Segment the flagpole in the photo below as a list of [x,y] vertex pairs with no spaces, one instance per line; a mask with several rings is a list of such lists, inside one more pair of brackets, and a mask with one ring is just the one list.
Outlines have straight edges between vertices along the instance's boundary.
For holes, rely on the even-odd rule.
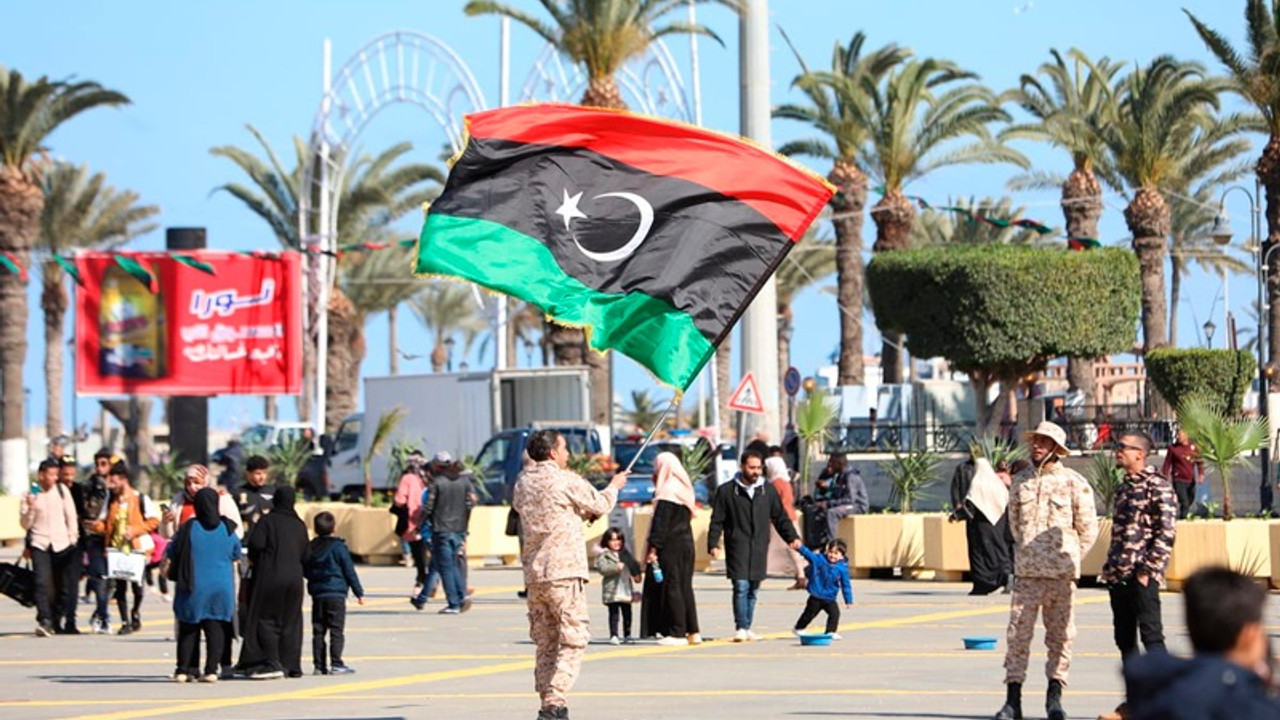
[[650,445],[656,434],[679,403],[679,394],[675,394],[666,409],[658,420],[650,430],[648,434],[632,458],[623,472],[630,472],[632,468],[636,463],[645,449]]

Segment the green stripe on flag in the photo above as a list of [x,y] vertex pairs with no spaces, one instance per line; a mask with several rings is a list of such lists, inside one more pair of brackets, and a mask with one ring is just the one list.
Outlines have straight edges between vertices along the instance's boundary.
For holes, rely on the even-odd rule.
[[613,349],[641,363],[661,381],[680,390],[687,389],[715,350],[694,324],[690,316],[665,301],[640,293],[612,294],[594,290],[561,270],[550,250],[539,240],[492,221],[431,214],[424,225],[417,263],[417,273],[456,276],[534,304],[562,324],[589,327],[590,345],[597,350]]
[[191,255],[179,254],[176,253],[171,256],[178,262],[212,276],[216,276],[216,269],[211,265],[202,261]]

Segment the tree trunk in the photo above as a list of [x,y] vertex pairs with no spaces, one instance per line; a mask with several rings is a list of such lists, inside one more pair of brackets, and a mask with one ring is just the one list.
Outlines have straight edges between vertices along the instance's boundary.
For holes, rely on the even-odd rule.
[[616,80],[611,76],[595,77],[589,79],[588,86],[583,95],[580,102],[582,106],[619,110],[627,110],[628,106],[623,99]]
[[387,309],[388,319],[389,359],[389,374],[392,376],[398,375],[398,367],[399,365],[396,322],[397,320],[397,307],[393,305]]
[[345,418],[356,410],[359,390],[359,373],[365,350],[363,331],[363,318],[343,291],[335,285],[332,290],[328,309],[329,339],[327,363],[326,408],[324,423],[325,432],[334,433]]
[[[1068,237],[1084,237],[1098,239],[1099,223],[1103,208],[1101,186],[1087,161],[1074,169],[1062,186],[1062,206]],[[1068,390],[1082,393],[1084,406],[1097,405],[1096,380],[1094,372],[1094,358],[1068,357],[1067,362]]]
[[1170,296],[1169,319],[1169,347],[1178,347],[1177,334],[1177,324],[1181,285],[1183,272],[1182,265],[1175,258],[1170,264]]
[[44,265],[42,274],[43,284],[41,302],[44,319],[44,364],[46,387],[46,433],[48,438],[55,438],[64,431],[62,422],[64,366],[63,325],[69,302],[67,293],[63,283],[63,272],[56,262],[50,261]]
[[268,395],[263,397],[263,407],[264,419],[272,423],[278,419],[278,403],[276,395]]
[[836,238],[836,266],[840,331],[840,351],[838,363],[838,385],[863,385],[865,374],[863,355],[863,332],[862,323],[864,270],[862,255],[863,244],[861,234],[866,198],[866,177],[852,161],[837,161],[828,178],[837,188],[830,202],[835,215],[833,222]]
[[448,352],[441,342],[437,340],[434,345],[430,355],[430,359],[433,373],[439,373],[445,370],[448,359]]
[[[792,325],[793,315],[789,303],[779,302],[777,306],[777,323],[778,377],[780,384],[791,365],[791,350],[790,345],[793,329]],[[784,395],[780,398],[783,403],[787,403],[789,399]],[[789,414],[785,410],[782,414],[784,418],[790,418]]]
[[[871,214],[877,229],[877,237],[873,247],[873,252],[887,252],[909,248],[909,237],[915,214],[912,204],[899,190],[892,190],[885,195],[872,210]],[[903,383],[903,335],[882,329],[883,342],[881,360],[884,384]]]
[[[3,403],[0,413],[0,442],[25,439],[24,416],[24,379],[23,370],[27,349],[27,321],[28,317],[27,282],[11,272],[0,270],[0,391]],[[30,266],[30,250],[37,238],[44,197],[41,188],[30,181],[21,171],[0,165],[0,253],[9,253],[23,270]],[[9,487],[18,487],[22,484],[5,483]]]
[[133,395],[126,399],[112,400],[100,400],[100,405],[120,422],[124,430],[124,452],[127,464],[135,473],[135,482],[141,489],[146,487],[137,473],[144,465],[153,461],[153,440],[150,424],[150,418],[154,402],[152,398]]
[[[1258,179],[1265,192],[1266,238],[1264,249],[1280,242],[1280,137],[1271,136],[1255,167]],[[1270,365],[1280,353],[1280,312],[1272,310],[1268,315],[1266,362]],[[1268,304],[1270,308],[1280,308],[1280,262],[1274,256],[1268,264],[1267,289]],[[1259,353],[1264,351],[1260,344]]]
[[1158,191],[1152,188],[1140,188],[1125,211],[1126,222],[1133,235],[1133,248],[1139,260],[1142,286],[1142,297],[1143,353],[1167,345],[1167,315],[1164,276],[1164,263],[1170,229],[1170,213],[1168,205]]
[[996,395],[995,399],[989,403],[987,399],[991,388],[999,382],[998,378],[983,372],[976,371],[969,373],[974,393],[975,413],[975,433],[977,437],[993,437],[998,434],[1003,416],[1008,405],[1009,394],[1002,389]]
[[732,332],[726,334],[717,349],[715,370],[718,396],[718,422],[717,433],[723,439],[728,438],[728,430],[734,426],[730,420],[730,411],[728,404],[734,389],[731,380]]

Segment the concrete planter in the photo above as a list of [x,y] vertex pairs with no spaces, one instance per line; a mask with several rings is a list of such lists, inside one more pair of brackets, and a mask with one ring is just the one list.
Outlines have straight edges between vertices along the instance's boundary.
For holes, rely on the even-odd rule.
[[1198,569],[1213,565],[1222,565],[1258,578],[1268,579],[1274,577],[1272,566],[1274,529],[1278,525],[1272,521],[1253,519],[1237,519],[1232,521],[1214,520],[1180,522],[1177,527],[1177,537],[1166,575],[1170,589],[1180,589],[1182,582]]
[[25,537],[25,532],[20,525],[21,500],[19,496],[6,495],[0,497],[0,543],[5,544],[17,543]]
[[466,542],[468,559],[474,561],[486,558],[499,558],[505,565],[516,564],[519,560],[519,542],[517,537],[505,535],[506,523],[510,508],[506,506],[477,506],[472,509]]
[[871,569],[900,568],[905,577],[924,577],[924,514],[875,514],[870,515],[853,515],[842,519],[839,528],[839,536],[849,544],[851,556],[851,569],[861,577],[866,577]]
[[951,581],[960,581],[964,572],[970,571],[965,523],[948,521],[947,516],[931,514],[923,517],[923,532],[924,554],[923,567],[936,573],[935,579]]
[[[711,558],[707,551],[707,541],[711,512],[710,508],[701,508],[692,516],[691,529],[694,540],[695,558],[694,567],[696,572],[705,572],[710,568]],[[637,560],[642,562],[653,514],[652,504],[635,509],[632,521],[634,542],[631,549]],[[598,539],[603,529],[594,535]]]
[[1090,549],[1081,559],[1081,577],[1095,577],[1100,574],[1109,550],[1111,539],[1111,518],[1098,517],[1099,531],[1096,541]]
[[343,503],[312,503],[298,509],[311,532],[315,515],[322,511],[331,512],[335,517],[335,534],[345,539],[352,554],[363,558],[365,562],[376,562],[387,557],[399,558],[402,554],[399,539],[394,535],[395,518],[386,507],[367,508],[362,505]]

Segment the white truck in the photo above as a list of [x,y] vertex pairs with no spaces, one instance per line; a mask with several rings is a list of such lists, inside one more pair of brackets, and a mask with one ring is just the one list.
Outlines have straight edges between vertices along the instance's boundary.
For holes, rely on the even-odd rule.
[[[411,443],[429,456],[438,451],[448,451],[455,459],[477,454],[489,439],[504,429],[542,425],[590,423],[590,387],[587,367],[546,368],[373,377],[364,378],[364,412],[349,416],[330,442],[328,470],[330,491],[345,494],[354,486],[364,487],[362,461],[368,451],[380,416],[400,406],[406,413],[391,435],[391,440]],[[375,489],[394,487],[395,481],[389,477],[387,450],[373,457],[372,476]]]

